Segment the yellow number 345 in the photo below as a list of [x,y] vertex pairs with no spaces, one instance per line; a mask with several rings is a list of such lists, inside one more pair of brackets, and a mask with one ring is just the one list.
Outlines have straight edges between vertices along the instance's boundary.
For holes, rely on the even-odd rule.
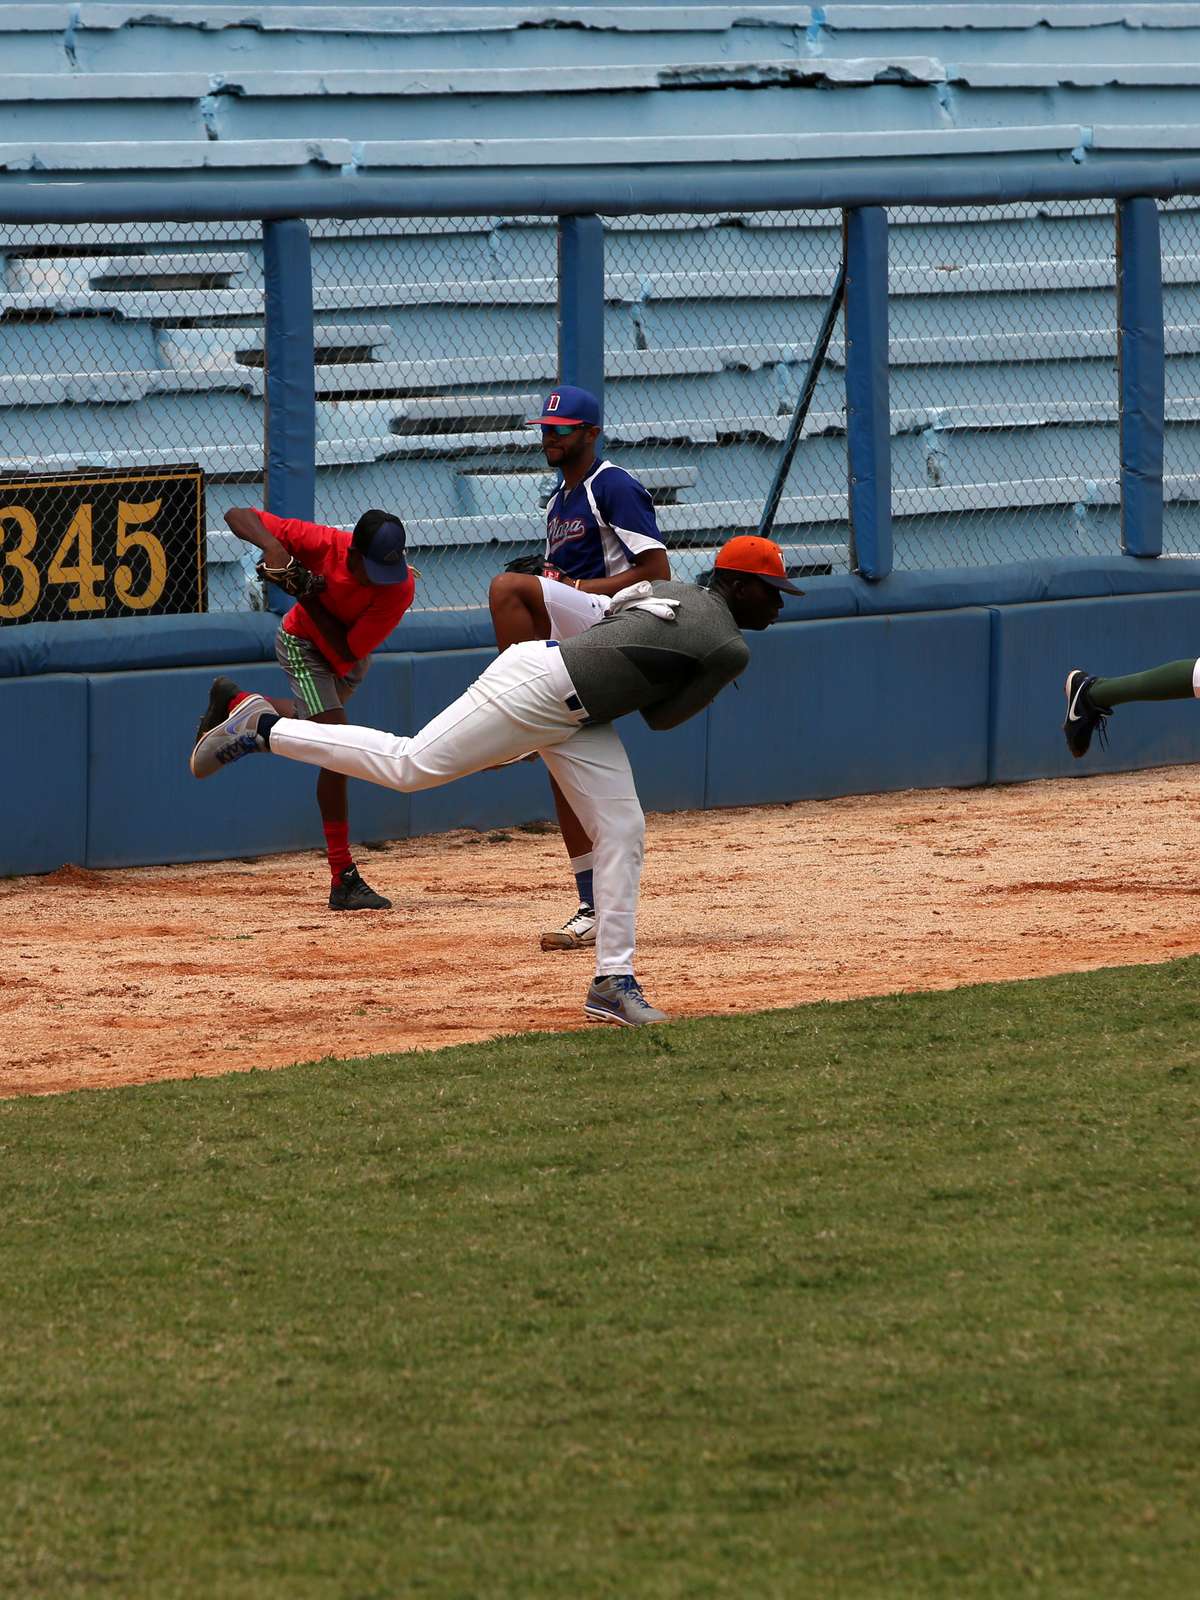
[[[113,592],[122,606],[132,610],[147,610],[161,598],[167,579],[167,560],[161,540],[143,524],[151,524],[161,508],[161,501],[138,503],[119,501],[115,550],[119,559],[139,550],[147,560],[143,588],[135,588],[135,571],[123,560],[113,570]],[[67,600],[67,612],[73,615],[104,613],[109,603],[99,589],[107,575],[105,567],[94,560],[93,506],[89,501],[79,505],[45,570],[49,583],[74,587],[75,593]],[[0,602],[0,619],[17,620],[33,611],[41,595],[42,577],[32,558],[38,535],[36,519],[25,506],[11,505],[0,507],[0,574],[7,567],[19,578],[20,587],[15,599]],[[17,536],[11,548],[7,543],[8,525],[16,526]]]

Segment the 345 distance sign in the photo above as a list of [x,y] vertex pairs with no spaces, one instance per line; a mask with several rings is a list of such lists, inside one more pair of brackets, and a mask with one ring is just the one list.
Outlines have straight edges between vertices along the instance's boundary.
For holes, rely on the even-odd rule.
[[204,476],[197,466],[135,469],[0,478],[0,624],[204,611],[206,603]]

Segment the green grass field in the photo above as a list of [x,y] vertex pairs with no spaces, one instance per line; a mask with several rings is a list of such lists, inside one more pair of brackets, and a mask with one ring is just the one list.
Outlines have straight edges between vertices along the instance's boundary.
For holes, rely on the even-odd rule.
[[647,1030],[528,1036],[494,1045],[0,1105],[0,1594],[64,1597],[739,1597],[1185,1597],[1200,1590],[1200,1260],[1197,1249],[1197,1088],[1200,1083],[1200,960],[1039,982],[840,1004]]

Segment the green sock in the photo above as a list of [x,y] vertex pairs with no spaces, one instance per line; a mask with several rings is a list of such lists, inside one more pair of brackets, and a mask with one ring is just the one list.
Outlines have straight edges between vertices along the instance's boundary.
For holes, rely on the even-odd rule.
[[1111,708],[1131,701],[1158,701],[1194,697],[1193,676],[1195,660],[1188,659],[1173,662],[1135,674],[1110,678],[1098,678],[1087,689],[1087,698],[1095,709]]

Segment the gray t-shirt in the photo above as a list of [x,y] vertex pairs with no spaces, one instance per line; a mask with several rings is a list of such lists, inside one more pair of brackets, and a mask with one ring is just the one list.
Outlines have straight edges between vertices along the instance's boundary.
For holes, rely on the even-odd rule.
[[680,601],[673,620],[668,621],[638,610],[625,610],[561,644],[562,658],[591,721],[604,722],[639,710],[650,727],[659,731],[674,727],[705,708],[723,687],[738,676],[749,662],[750,653],[724,599],[717,593],[671,579],[652,582],[652,594]]

